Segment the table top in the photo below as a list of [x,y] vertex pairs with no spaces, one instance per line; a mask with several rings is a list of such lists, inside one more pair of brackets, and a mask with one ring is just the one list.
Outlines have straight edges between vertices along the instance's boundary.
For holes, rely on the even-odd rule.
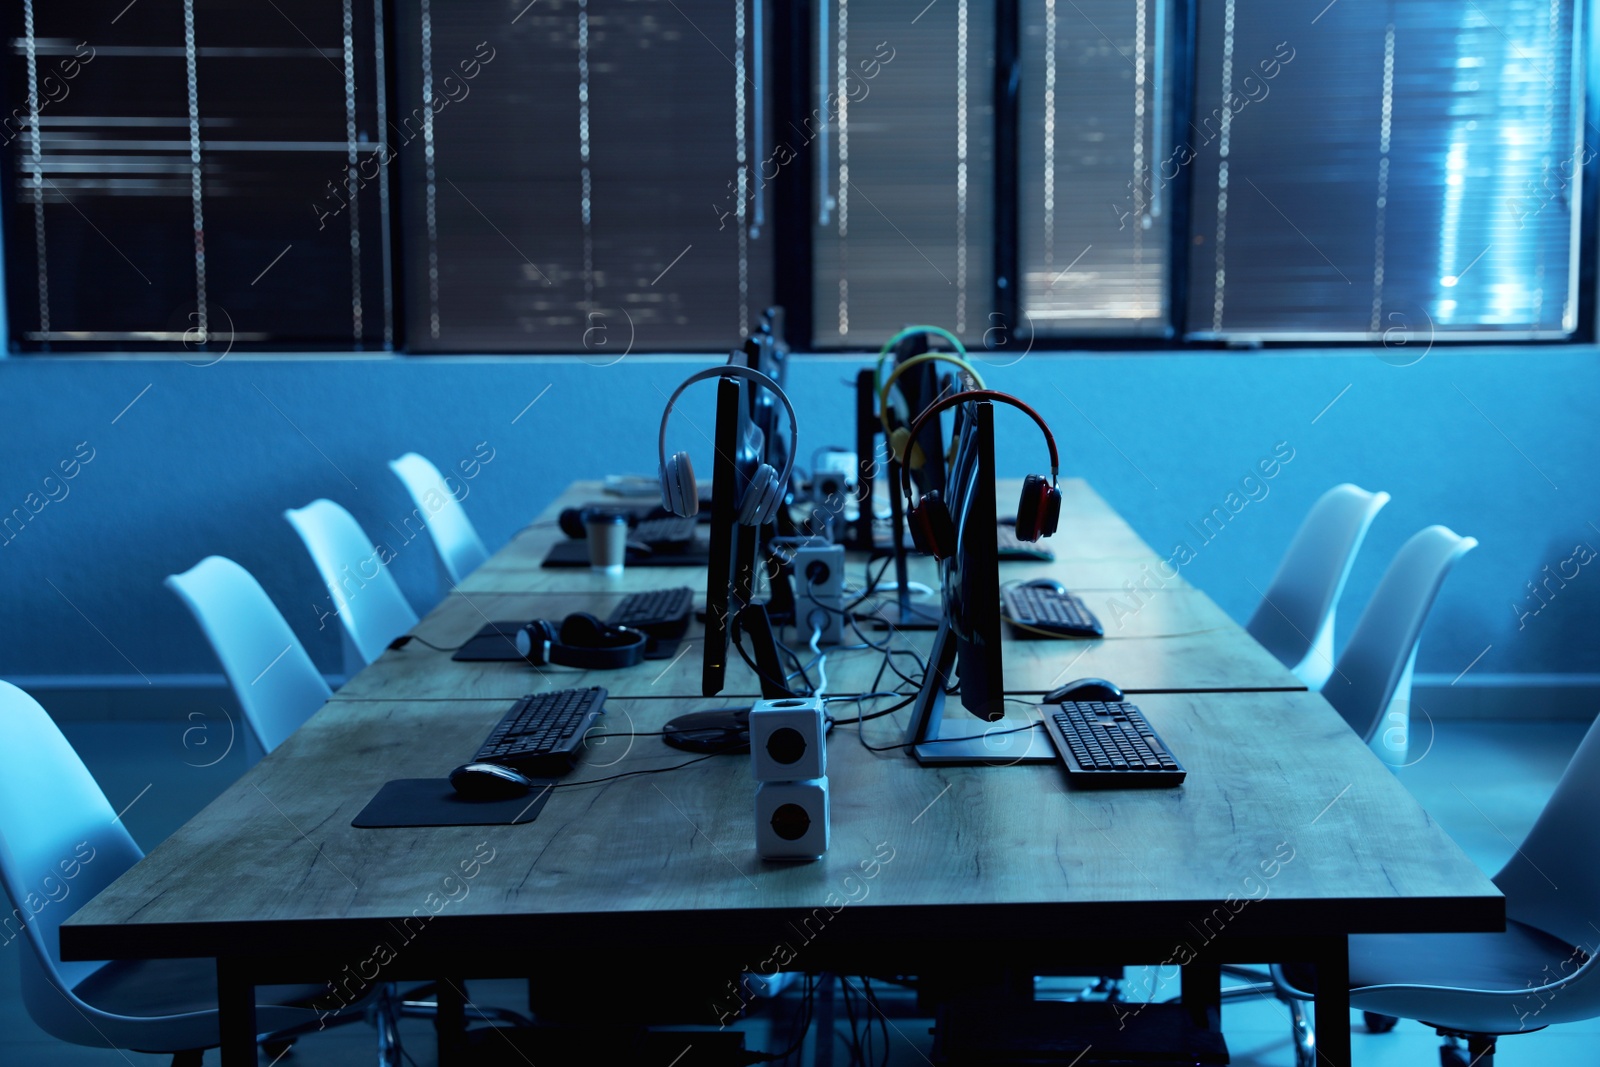
[[[1318,694],[1311,694],[1201,592],[1176,577],[1132,605],[1116,577],[1157,557],[1084,482],[1064,482],[1063,528],[1074,540],[1050,567],[1002,573],[1003,580],[1049,574],[1079,591],[1107,628],[1103,641],[1005,640],[1008,720],[1037,717],[1036,695],[1068,678],[1095,674],[1125,685],[1190,774],[1180,789],[1087,791],[1069,785],[1059,765],[922,768],[897,746],[910,709],[861,725],[836,725],[829,742],[832,847],[814,864],[771,864],[756,857],[749,759],[719,755],[699,761],[650,735],[677,713],[747,701],[759,691],[754,674],[733,654],[723,696],[699,697],[699,624],[692,624],[679,658],[604,673],[500,663],[462,664],[415,641],[365,668],[298,732],[61,927],[64,958],[233,955],[263,959],[366,951],[423,913],[439,952],[486,955],[512,944],[619,950],[641,945],[766,946],[809,916],[826,915],[829,951],[894,942],[898,958],[954,939],[1062,951],[1073,944],[1218,937],[1312,937],[1381,930],[1490,930],[1504,927],[1504,899]],[[514,698],[533,690],[604,684],[611,738],[595,741],[534,822],[513,826],[361,830],[349,822],[388,780],[443,776],[471,755]],[[458,645],[486,622],[562,615],[579,609],[605,616],[624,592],[696,581],[681,571],[636,568],[615,580],[537,565],[559,530],[537,525],[515,539],[418,624],[414,633],[440,646]],[[837,649],[828,656],[829,694],[894,688],[878,679],[879,652]],[[577,485],[545,512],[597,497],[596,486]],[[931,634],[894,632],[873,637],[926,649]],[[832,716],[856,716],[856,702],[833,701]],[[965,719],[949,701],[947,735]],[[1099,572],[1105,585],[1073,583]]]
[[[1239,936],[1312,936],[1354,931],[1496,929],[1503,921],[1503,898],[1320,696],[1310,693],[1153,695],[1139,703],[1189,774],[1177,789],[1090,791],[1073,788],[1058,765],[923,768],[901,751],[868,752],[853,725],[835,726],[828,743],[833,842],[820,862],[768,863],[755,856],[749,759],[718,755],[670,772],[582,785],[624,771],[674,766],[691,758],[651,737],[614,737],[595,747],[532,823],[514,826],[362,830],[348,823],[388,779],[442,776],[479,742],[504,710],[499,701],[334,701],[209,807],[83,908],[62,929],[67,957],[319,953],[369,949],[426,902],[448,898],[429,922],[463,954],[514,944],[617,946],[642,938],[692,944],[765,943],[834,894],[852,902],[828,920],[843,938],[915,938],[935,922],[949,938],[1036,937],[1055,942],[1115,937],[1119,918],[1144,937],[1196,939],[1204,916]],[[655,730],[683,704],[661,699],[613,699],[605,720],[617,734]],[[897,744],[907,712],[864,724],[868,743]],[[849,716],[853,703],[835,703],[834,715]]]

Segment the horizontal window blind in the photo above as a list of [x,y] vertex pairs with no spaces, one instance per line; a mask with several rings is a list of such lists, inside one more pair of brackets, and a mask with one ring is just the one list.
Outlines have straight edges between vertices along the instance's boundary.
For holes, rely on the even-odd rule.
[[1416,336],[1560,337],[1574,326],[1579,170],[1584,160],[1573,2],[1566,0],[1477,0],[1469,4],[1422,4],[1345,0],[1305,24],[1284,18],[1281,6],[1262,0],[1214,0],[1201,5],[1196,113],[1185,151],[1195,169],[1188,317],[1193,336],[1220,338],[1376,339],[1397,328]]
[[994,0],[946,0],[921,9],[849,0],[821,0],[813,10],[817,16],[813,98],[807,134],[818,179],[814,220],[814,339],[818,347],[875,347],[901,326],[918,321],[941,325],[970,342],[981,343],[993,304],[993,102],[995,18]]
[[1150,0],[1022,0],[1022,80],[1020,91],[1020,254],[1023,311],[1036,336],[1160,333],[1169,326],[1166,302],[1174,163],[1156,148],[1170,142],[1171,6]]
[[400,5],[402,97],[389,132],[403,169],[408,347],[419,352],[558,351],[611,359],[629,350],[730,349],[751,329],[770,297],[770,230],[757,215],[769,206],[756,180],[763,155],[758,45],[765,20],[758,0],[541,0],[536,4],[407,0]]
[[383,107],[380,70],[381,7],[372,0],[285,0],[258,9],[200,0],[56,4],[25,0],[8,15],[7,104],[2,140],[11,176],[7,257],[11,339],[20,348],[143,347],[214,358],[235,346],[383,347],[392,337],[386,273],[389,262],[386,181],[368,159]]

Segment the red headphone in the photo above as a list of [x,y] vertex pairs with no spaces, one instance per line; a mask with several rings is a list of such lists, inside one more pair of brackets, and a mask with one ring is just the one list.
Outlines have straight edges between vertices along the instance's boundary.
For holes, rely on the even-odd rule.
[[[988,389],[959,391],[928,406],[918,415],[909,432],[910,440],[916,440],[926,421],[953,406],[972,400],[998,401],[1023,411],[1039,426],[1044,435],[1050,456],[1050,480],[1034,473],[1026,476],[1017,509],[1016,534],[1019,540],[1031,542],[1053,535],[1058,528],[1061,500],[1058,486],[1059,457],[1055,440],[1047,424],[1032,407],[1010,394]],[[915,505],[911,504],[911,466],[901,464],[902,491],[907,501],[907,520],[915,547],[941,561],[955,554],[956,548],[956,529],[946,503],[937,492],[931,492]]]

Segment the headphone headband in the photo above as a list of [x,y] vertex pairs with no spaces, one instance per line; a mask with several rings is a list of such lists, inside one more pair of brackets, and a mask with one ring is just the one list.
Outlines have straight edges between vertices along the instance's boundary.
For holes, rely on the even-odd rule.
[[883,373],[883,366],[895,345],[906,338],[919,333],[928,333],[945,339],[954,349],[956,354],[964,358],[967,354],[964,344],[953,334],[941,327],[929,325],[912,325],[904,328],[894,334],[883,346],[880,350],[875,368],[874,380],[875,386],[881,388]]
[[[1030,406],[1011,394],[987,389],[979,389],[958,392],[935,402],[924,409],[917,417],[910,429],[911,440],[915,440],[927,420],[956,405],[971,400],[984,400],[997,401],[1019,409],[1032,418],[1044,434],[1050,457],[1050,471],[1052,486],[1058,483],[1059,459],[1056,442],[1050,429],[1040,415]],[[910,465],[901,464],[902,493],[909,498],[911,492]]]
[[896,366],[882,386],[878,395],[880,417],[886,438],[891,432],[888,415],[888,396],[893,385],[902,374],[913,367],[930,362],[946,362],[954,364],[965,370],[974,380],[979,388],[985,388],[985,384],[979,372],[967,361],[959,356],[938,352],[925,352],[909,358]]
[[709,378],[734,377],[743,379],[764,387],[781,401],[788,414],[790,443],[785,467],[778,477],[777,484],[788,486],[798,451],[798,427],[795,409],[784,391],[773,379],[754,369],[738,365],[725,365],[706,369],[692,374],[684,380],[670,396],[663,411],[658,440],[659,459],[662,467],[666,466],[665,441],[668,421],[677,400],[690,385]]

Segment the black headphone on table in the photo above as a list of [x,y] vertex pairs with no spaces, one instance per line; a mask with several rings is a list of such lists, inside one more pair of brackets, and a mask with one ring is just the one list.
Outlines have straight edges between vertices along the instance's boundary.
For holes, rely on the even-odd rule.
[[537,618],[516,632],[517,651],[533,666],[551,664],[593,670],[619,669],[635,665],[643,660],[647,639],[643,632],[626,627],[606,624],[592,614],[580,612],[567,615],[559,624]]
[[[1026,475],[1017,509],[1016,532],[1018,540],[1032,542],[1053,535],[1058,528],[1061,498],[1058,486],[1059,459],[1056,442],[1047,424],[1033,408],[1012,395],[994,390],[978,389],[955,393],[931,404],[918,415],[909,432],[910,440],[916,440],[927,420],[958,404],[975,400],[997,401],[1019,409],[1032,418],[1044,434],[1050,457],[1050,479],[1036,474]],[[907,501],[907,521],[915,547],[941,561],[955,554],[956,548],[956,528],[946,503],[937,491],[930,492],[915,504],[911,504],[911,468],[909,464],[901,464],[902,491]]]
[[795,409],[782,388],[770,377],[748,367],[728,365],[708,369],[691,375],[681,383],[668,400],[662,416],[658,445],[660,464],[659,470],[663,504],[672,514],[684,517],[694,517],[699,511],[698,490],[689,453],[681,451],[668,460],[665,445],[668,420],[678,398],[690,385],[702,380],[727,376],[740,378],[764,387],[781,401],[788,413],[790,443],[784,469],[780,475],[769,463],[760,464],[739,498],[737,516],[740,525],[759,526],[771,522],[788,486],[798,448],[798,430]]

